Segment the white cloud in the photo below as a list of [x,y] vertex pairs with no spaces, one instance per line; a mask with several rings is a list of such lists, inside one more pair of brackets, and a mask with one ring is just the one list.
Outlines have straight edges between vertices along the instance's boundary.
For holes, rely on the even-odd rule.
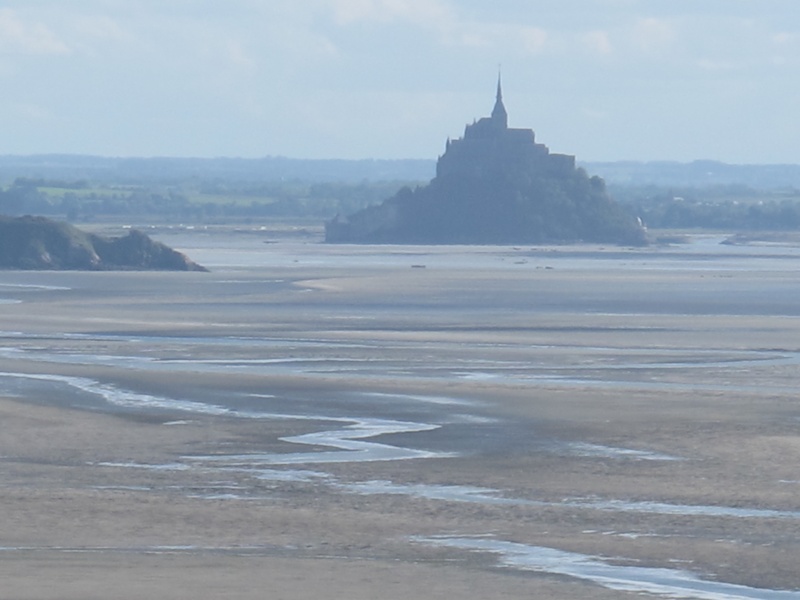
[[783,46],[787,45],[791,43],[797,39],[797,35],[786,32],[778,32],[772,35],[771,40],[773,44],[779,46]]
[[123,28],[116,19],[103,15],[88,15],[77,17],[74,21],[74,30],[81,35],[99,39],[104,39],[128,41],[132,41],[134,37],[131,33]]
[[634,25],[632,32],[632,38],[639,50],[648,53],[660,53],[670,48],[676,39],[676,31],[674,25],[669,20],[649,17],[638,19]]
[[728,60],[717,60],[709,58],[700,58],[696,63],[699,68],[708,71],[733,71],[748,66],[744,63]]
[[325,0],[333,10],[335,22],[341,27],[360,23],[409,25],[432,33],[439,44],[452,47],[482,48],[506,51],[511,50],[515,53],[538,54],[544,50],[550,38],[546,30],[525,21],[516,22],[504,19],[478,20],[471,18],[469,12],[444,0]]
[[582,107],[581,110],[581,114],[588,119],[595,120],[605,120],[609,118],[610,114],[607,110],[600,109],[592,107]]
[[531,26],[500,23],[455,22],[440,32],[439,42],[447,46],[485,49],[497,52],[499,57],[511,54],[540,54],[545,50],[550,40],[548,32],[543,29]]
[[582,40],[585,46],[593,53],[606,56],[613,54],[614,50],[610,37],[609,32],[597,30],[586,33],[582,36]]
[[18,116],[28,121],[48,121],[53,118],[53,114],[48,108],[32,103],[16,103],[13,107],[13,112]]
[[800,35],[795,33],[783,32],[778,32],[771,35],[770,41],[771,49],[770,64],[777,67],[785,67],[795,65],[799,63],[798,56],[800,53]]
[[361,21],[386,22],[401,20],[419,25],[438,27],[453,16],[448,6],[436,0],[329,0],[336,19],[339,24],[345,25]]
[[257,65],[257,61],[248,51],[244,44],[240,40],[229,40],[226,46],[226,54],[231,64],[237,67],[247,69],[254,69]]
[[525,26],[520,29],[519,33],[522,46],[528,53],[535,54],[541,53],[546,47],[549,41],[550,37],[547,31],[539,27]]
[[287,22],[283,23],[274,23],[267,27],[269,37],[263,41],[262,51],[270,54],[270,61],[274,64],[284,64],[289,71],[298,68],[303,68],[311,64],[325,63],[340,56],[341,52],[339,48],[326,34],[300,24]]
[[3,7],[0,11],[0,52],[18,53],[40,55],[68,54],[71,49],[53,33],[46,25],[36,22],[26,22],[17,11]]

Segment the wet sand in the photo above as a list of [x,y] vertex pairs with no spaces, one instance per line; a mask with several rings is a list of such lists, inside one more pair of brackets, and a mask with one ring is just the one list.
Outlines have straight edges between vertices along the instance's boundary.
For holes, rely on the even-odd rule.
[[691,598],[800,598],[800,408],[797,403],[800,319],[797,247],[719,247],[714,239],[675,249],[335,247],[298,243],[263,244],[256,236],[194,233],[164,239],[214,269],[212,273],[0,273],[0,498],[5,516],[0,527],[0,597],[17,598],[489,598],[629,598],[648,593]]

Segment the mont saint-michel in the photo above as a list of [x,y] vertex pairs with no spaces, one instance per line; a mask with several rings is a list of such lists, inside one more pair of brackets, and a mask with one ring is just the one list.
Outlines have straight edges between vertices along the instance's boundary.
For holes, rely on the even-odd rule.
[[603,180],[575,166],[575,156],[551,153],[547,146],[537,142],[533,129],[510,128],[503,99],[501,83],[498,77],[495,105],[490,115],[467,125],[462,139],[447,140],[445,152],[438,159],[435,178],[427,185],[413,189],[406,187],[379,205],[369,207],[346,217],[338,215],[326,224],[326,241],[334,243],[382,243],[481,244],[591,242],[641,245],[646,243],[645,231],[637,220],[609,197]]

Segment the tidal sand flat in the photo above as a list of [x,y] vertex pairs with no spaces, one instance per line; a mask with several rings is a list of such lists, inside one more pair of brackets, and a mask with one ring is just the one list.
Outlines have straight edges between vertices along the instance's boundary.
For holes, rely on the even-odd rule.
[[0,596],[14,598],[453,598],[800,598],[800,406],[797,401],[800,325],[798,247],[725,246],[715,237],[699,237],[680,247],[626,249],[594,247],[332,246],[295,238],[264,245],[256,231],[159,231],[152,235],[211,268],[212,273],[0,272],[0,499],[5,513],[0,529]]

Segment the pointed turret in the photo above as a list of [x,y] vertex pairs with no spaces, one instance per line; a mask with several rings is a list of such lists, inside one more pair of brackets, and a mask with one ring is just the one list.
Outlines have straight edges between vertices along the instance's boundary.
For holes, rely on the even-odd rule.
[[508,119],[507,112],[503,103],[502,96],[501,77],[499,72],[498,75],[496,101],[491,114],[492,119],[496,124],[504,129],[508,127],[507,123]]

